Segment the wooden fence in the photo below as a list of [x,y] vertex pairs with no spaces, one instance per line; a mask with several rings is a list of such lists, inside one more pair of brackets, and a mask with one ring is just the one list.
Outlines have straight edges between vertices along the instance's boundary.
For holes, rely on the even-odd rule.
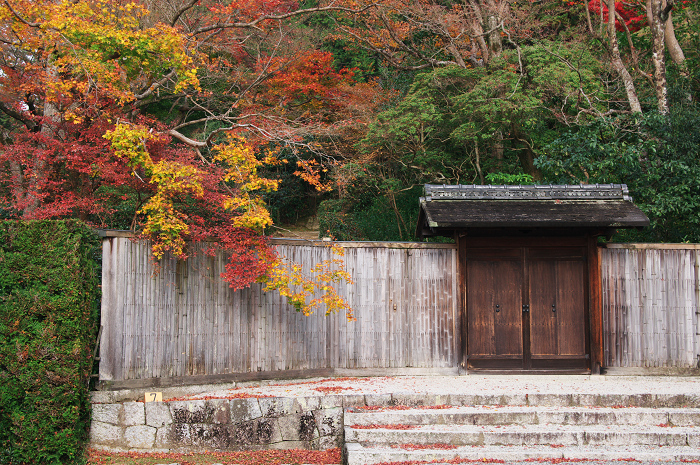
[[[383,374],[389,369],[416,367],[444,373],[457,373],[455,334],[459,325],[456,281],[457,267],[455,246],[447,244],[383,243],[343,243],[346,267],[355,284],[341,286],[340,292],[352,306],[357,321],[348,322],[344,314],[325,315],[320,311],[307,318],[297,312],[275,292],[263,293],[259,285],[234,293],[219,277],[225,262],[223,257],[212,258],[198,252],[184,263],[171,258],[159,261],[160,269],[156,274],[147,245],[124,237],[106,237],[103,242],[103,266],[102,333],[100,351],[100,380],[113,382],[127,380],[169,378],[188,378],[188,382],[231,378],[229,373],[252,377],[288,372],[348,369],[383,369],[376,372]],[[305,241],[278,241],[276,245],[279,252],[293,261],[307,266],[330,258],[330,249],[319,243],[312,245]]]
[[700,277],[698,270],[700,263],[700,246],[692,244],[610,244],[601,251],[601,262],[605,364],[609,367],[654,367],[697,368],[700,362],[700,327],[699,323]]
[[[422,373],[457,373],[461,330],[456,247],[448,244],[392,243],[343,243],[346,265],[355,283],[341,287],[340,292],[353,307],[357,321],[349,322],[342,313],[325,317],[321,311],[307,318],[293,310],[276,292],[263,293],[259,285],[233,293],[219,277],[225,264],[223,257],[212,258],[200,253],[184,262],[169,258],[160,261],[157,274],[147,245],[124,237],[106,237],[103,242],[102,327],[99,377],[103,385],[126,386],[151,385],[164,378],[174,382],[213,382],[219,380],[306,374],[338,374],[360,368],[363,373],[388,374],[419,368]],[[611,244],[601,252],[605,365],[609,367],[661,367],[696,368],[700,360],[699,283],[700,246],[675,246],[628,244]],[[305,266],[330,258],[329,247],[304,241],[277,240],[276,245],[281,254]]]

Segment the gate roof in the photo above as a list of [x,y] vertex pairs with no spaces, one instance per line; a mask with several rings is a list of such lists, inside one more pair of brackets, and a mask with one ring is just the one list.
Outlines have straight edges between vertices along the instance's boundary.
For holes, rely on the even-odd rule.
[[595,184],[586,185],[425,185],[425,197],[421,197],[417,236],[422,237],[449,235],[455,231],[465,229],[521,229],[525,228],[548,229],[566,229],[577,228],[594,229],[641,228],[649,225],[649,219],[633,202],[625,184]]

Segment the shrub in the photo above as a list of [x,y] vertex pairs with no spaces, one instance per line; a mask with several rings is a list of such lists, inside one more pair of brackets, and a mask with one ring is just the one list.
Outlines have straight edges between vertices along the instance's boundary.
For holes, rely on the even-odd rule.
[[26,464],[81,463],[89,425],[89,379],[92,366],[92,350],[96,337],[99,291],[95,256],[99,243],[96,234],[78,221],[45,221],[13,222],[0,222],[0,464]]

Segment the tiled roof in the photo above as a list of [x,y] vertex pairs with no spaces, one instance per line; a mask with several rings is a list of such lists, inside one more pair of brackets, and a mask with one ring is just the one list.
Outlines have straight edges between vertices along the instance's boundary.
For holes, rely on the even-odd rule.
[[426,196],[420,199],[421,209],[418,228],[419,235],[426,236],[452,230],[472,228],[624,228],[649,226],[649,221],[645,214],[633,203],[626,186],[619,184],[599,185],[544,185],[540,186],[446,185],[425,185]]

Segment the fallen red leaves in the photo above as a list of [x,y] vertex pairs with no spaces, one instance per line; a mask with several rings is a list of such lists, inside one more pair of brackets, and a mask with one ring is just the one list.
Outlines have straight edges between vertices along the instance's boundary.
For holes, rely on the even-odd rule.
[[555,464],[573,462],[590,462],[592,459],[580,458],[531,458],[523,460],[526,462],[549,463]]
[[379,463],[375,465],[420,465],[434,463],[438,463],[442,464],[445,463],[450,464],[473,463],[495,463],[502,464],[506,461],[499,459],[475,459],[457,458],[452,459],[438,459],[430,461],[407,461],[385,462]]
[[192,400],[204,400],[227,399],[261,398],[276,397],[272,395],[254,394],[242,393],[234,393],[236,394],[222,395],[191,396],[185,396],[168,398],[163,400],[163,402],[181,401]]
[[415,444],[410,443],[406,444],[400,444],[390,446],[393,448],[408,450],[424,450],[428,449],[433,450],[449,450],[456,449],[458,446],[443,443],[425,444]]
[[402,430],[406,430],[418,428],[418,425],[393,424],[376,424],[362,425],[357,424],[349,426],[354,429],[387,429]]
[[375,405],[373,406],[356,406],[349,409],[348,410],[352,411],[357,410],[378,411],[382,410],[386,407],[380,406]]
[[114,462],[114,458],[143,459],[144,463],[152,463],[153,459],[173,461],[183,464],[188,463],[198,464],[203,463],[212,463],[212,461],[245,465],[277,465],[295,463],[326,465],[337,465],[341,463],[341,452],[339,448],[323,451],[301,450],[297,449],[291,450],[271,450],[224,452],[213,452],[205,454],[187,453],[183,454],[171,453],[144,453],[128,452],[116,453],[94,450],[88,450],[88,465],[105,465]]
[[423,406],[413,406],[403,405],[383,406],[374,405],[370,406],[357,406],[349,408],[348,411],[357,411],[361,410],[370,411],[397,410],[424,409],[445,409],[454,408],[454,406],[441,404],[432,406],[431,405]]
[[326,378],[319,380],[307,381],[291,383],[283,384],[270,384],[270,386],[280,387],[289,386],[295,386],[315,384],[319,384],[329,382],[346,382],[350,381],[354,382],[363,381],[369,381],[370,378],[342,377],[336,378]]
[[355,390],[357,389],[351,387],[333,386],[319,386],[321,387],[312,388],[316,391],[321,392],[326,394],[331,393],[339,393],[343,391],[350,390]]

